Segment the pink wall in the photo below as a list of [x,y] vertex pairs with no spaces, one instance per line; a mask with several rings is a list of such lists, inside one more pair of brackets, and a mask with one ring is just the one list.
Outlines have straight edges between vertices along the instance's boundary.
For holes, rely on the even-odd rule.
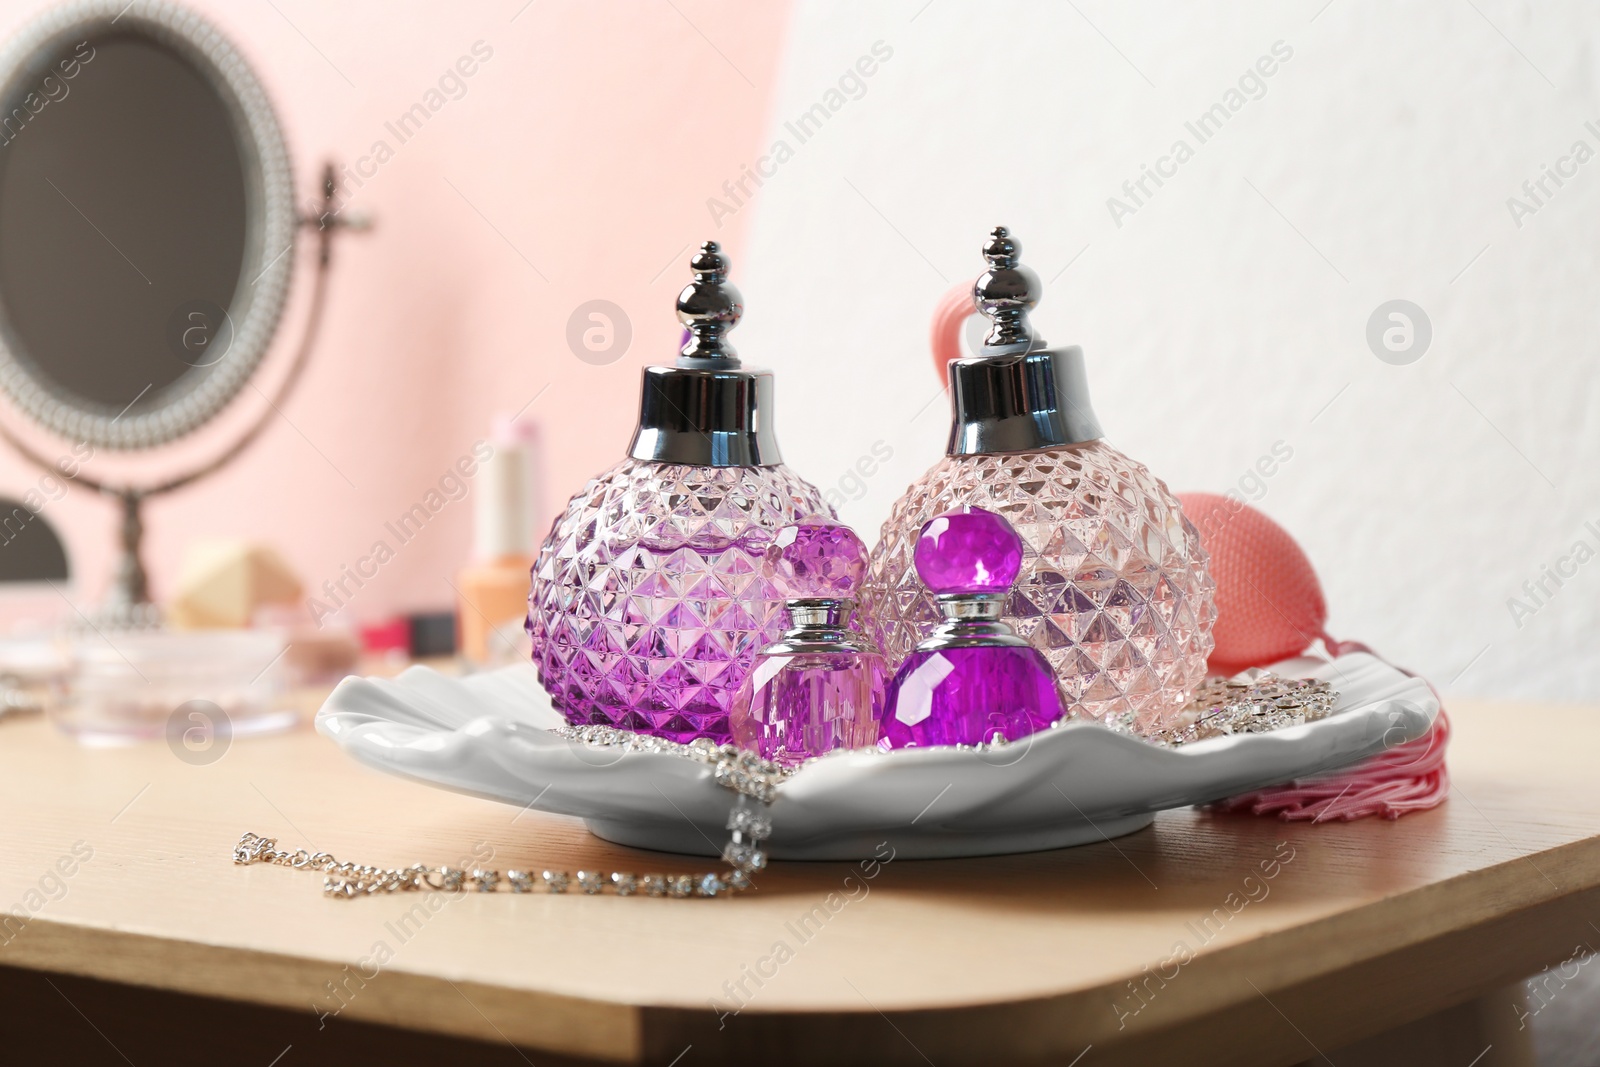
[[[709,0],[590,4],[538,0],[441,4],[394,16],[388,4],[196,1],[250,59],[274,101],[293,155],[301,200],[313,194],[319,161],[330,156],[352,164],[382,138],[397,151],[350,199],[347,211],[373,214],[377,229],[342,242],[322,341],[300,389],[268,434],[231,471],[148,508],[148,557],[157,594],[171,583],[187,540],[198,536],[242,536],[275,544],[314,588],[365,553],[390,520],[416,503],[487,428],[494,413],[514,411],[545,388],[527,412],[542,424],[551,508],[624,452],[631,426],[640,365],[669,357],[677,338],[672,297],[687,278],[688,245],[712,235],[728,244],[737,266],[744,214],[713,230],[705,200],[757,153],[788,5]],[[451,579],[469,551],[471,501],[451,503],[359,592],[346,618],[451,603]],[[114,515],[108,503],[76,489],[44,511],[69,541],[78,600],[97,601],[113,558]],[[607,366],[586,365],[570,352],[564,334],[572,309],[596,297],[616,302],[632,318],[633,341],[624,358]],[[187,456],[218,448],[263,399],[247,389],[228,414],[191,446],[128,460],[102,453],[90,470],[165,477]],[[414,137],[402,145],[385,129],[479,41],[493,53]],[[303,320],[310,259],[301,254],[289,310],[264,374],[275,382]],[[38,479],[21,461],[0,450],[0,493],[19,496]],[[10,33],[37,12],[35,5],[0,5],[0,33]],[[36,437],[53,454],[68,444]],[[15,618],[23,602],[0,597]]]

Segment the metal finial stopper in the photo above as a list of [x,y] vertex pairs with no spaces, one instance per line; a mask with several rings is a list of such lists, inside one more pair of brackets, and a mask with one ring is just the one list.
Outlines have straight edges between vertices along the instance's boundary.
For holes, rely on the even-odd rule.
[[690,330],[690,338],[681,350],[679,366],[716,366],[734,368],[740,365],[736,350],[726,339],[726,333],[736,325],[743,313],[742,295],[727,279],[729,262],[716,241],[706,241],[689,263],[696,279],[679,293],[676,305],[678,319]]
[[993,229],[983,249],[988,269],[973,283],[974,306],[992,321],[981,353],[951,361],[948,368],[954,416],[947,452],[951,456],[1036,451],[1078,444],[1100,438],[1103,434],[1090,404],[1083,353],[1079,347],[1049,348],[1034,331],[1027,317],[1042,293],[1038,277],[1019,261],[1020,245],[1004,226]]
[[743,297],[727,279],[729,263],[716,242],[707,241],[689,263],[696,277],[677,297],[677,315],[690,334],[674,366],[648,366],[643,369],[639,423],[629,453],[632,458],[645,461],[713,467],[761,467],[782,463],[773,429],[773,376],[769,371],[744,368],[725,336],[743,315]]
[[985,349],[1019,346],[1024,350],[1035,340],[1027,312],[1037,305],[1042,291],[1037,275],[1019,261],[1020,245],[1003,225],[992,231],[982,252],[990,266],[974,283],[974,301],[977,309],[991,320],[991,328],[984,341]]

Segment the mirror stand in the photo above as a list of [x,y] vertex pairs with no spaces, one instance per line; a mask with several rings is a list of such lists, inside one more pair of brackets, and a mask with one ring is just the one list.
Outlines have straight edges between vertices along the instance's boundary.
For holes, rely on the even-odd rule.
[[[186,487],[230,464],[264,432],[272,416],[287,402],[303,372],[318,333],[324,309],[335,234],[343,230],[362,231],[371,228],[369,218],[343,215],[335,208],[338,189],[335,166],[325,163],[322,178],[322,205],[319,214],[298,216],[297,225],[317,229],[318,253],[310,303],[300,342],[284,377],[258,418],[227,449],[205,464],[170,479],[149,486],[112,485],[81,473],[66,479],[118,500],[120,511],[120,554],[109,593],[96,621],[118,628],[141,628],[159,625],[160,613],[150,601],[147,572],[142,559],[143,520],[142,509],[144,500]],[[64,476],[55,465],[21,439],[0,420],[0,437],[28,461],[53,475]]]
[[127,616],[130,623],[143,604],[149,604],[147,574],[142,561],[142,545],[143,529],[142,508],[143,492],[137,488],[127,487],[116,491],[121,507],[120,543],[121,552],[106,605],[107,613],[115,617]]

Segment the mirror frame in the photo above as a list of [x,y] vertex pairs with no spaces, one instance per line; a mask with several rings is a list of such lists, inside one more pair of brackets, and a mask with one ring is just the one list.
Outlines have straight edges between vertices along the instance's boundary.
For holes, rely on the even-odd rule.
[[63,437],[110,449],[131,450],[151,448],[187,435],[217,415],[246,384],[264,356],[282,315],[294,259],[292,252],[297,223],[288,150],[269,99],[248,63],[212,25],[194,12],[169,3],[116,0],[80,0],[52,10],[22,30],[0,55],[0,115],[8,115],[51,69],[48,62],[65,46],[115,36],[139,36],[171,51],[190,65],[219,95],[231,118],[235,143],[242,156],[246,201],[245,259],[228,311],[235,332],[227,355],[202,375],[185,375],[156,398],[146,398],[139,411],[124,414],[74,397],[40,373],[0,313],[0,386],[18,408],[47,429]]

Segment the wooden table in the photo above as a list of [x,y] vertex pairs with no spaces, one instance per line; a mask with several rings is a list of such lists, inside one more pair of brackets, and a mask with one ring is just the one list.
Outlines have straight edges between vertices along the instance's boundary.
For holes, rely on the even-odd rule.
[[84,750],[39,720],[0,722],[0,903],[14,913],[0,928],[0,1045],[30,1062],[296,1064],[331,1062],[617,1063],[1130,1064],[1242,1064],[1434,1062],[1405,1042],[1445,1041],[1455,1067],[1522,1062],[1516,996],[1496,990],[1600,942],[1600,718],[1591,709],[1455,705],[1454,796],[1440,810],[1399,820],[1313,826],[1184,810],[1162,814],[1152,829],[1108,843],[1051,853],[971,861],[889,862],[868,879],[852,864],[779,864],[753,894],[724,901],[476,893],[431,901],[413,893],[349,902],[322,898],[319,876],[272,866],[235,867],[229,849],[245,829],[368,863],[458,862],[475,848],[493,848],[492,865],[690,869],[698,865],[602,843],[574,821],[448,794],[367,771],[310,731],[235,742],[215,763],[185,763],[164,744]]

